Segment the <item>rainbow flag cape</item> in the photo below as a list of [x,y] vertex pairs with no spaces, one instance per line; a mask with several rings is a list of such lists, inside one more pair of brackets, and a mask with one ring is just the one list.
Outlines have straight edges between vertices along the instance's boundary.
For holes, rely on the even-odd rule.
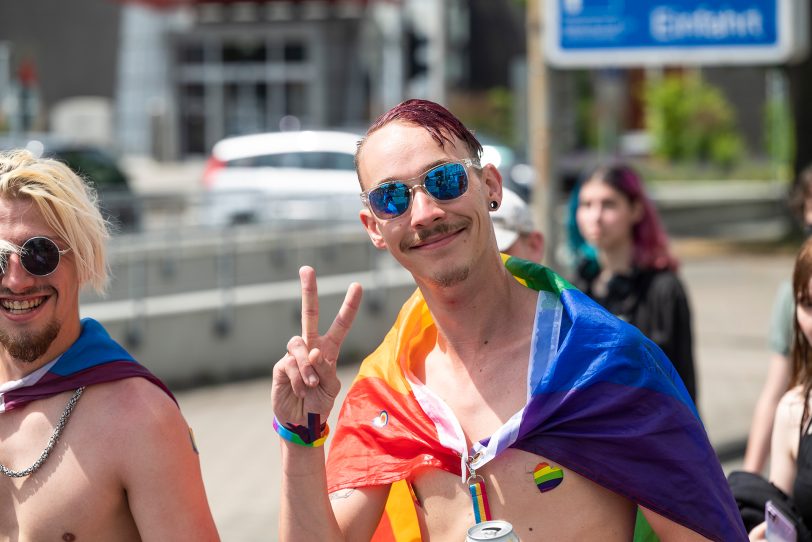
[[137,362],[125,349],[112,339],[102,325],[96,320],[86,318],[81,321],[81,333],[79,338],[58,358],[19,380],[0,384],[0,413],[17,408],[27,403],[80,387],[134,377],[144,377],[162,389],[174,400],[175,398],[164,384],[148,370]]
[[548,268],[504,255],[505,266],[520,282],[540,292],[529,364],[526,405],[492,436],[469,449],[454,414],[411,374],[412,359],[422,358],[434,345],[437,330],[419,290],[407,301],[380,347],[364,361],[343,405],[328,457],[328,491],[394,483],[376,540],[421,540],[407,482],[419,468],[436,467],[463,476],[463,462],[474,456],[473,468],[479,468],[509,446],[538,454],[713,540],[747,540],[747,534],[722,470],[691,399],[673,367],[661,350],[632,326],[617,319]]

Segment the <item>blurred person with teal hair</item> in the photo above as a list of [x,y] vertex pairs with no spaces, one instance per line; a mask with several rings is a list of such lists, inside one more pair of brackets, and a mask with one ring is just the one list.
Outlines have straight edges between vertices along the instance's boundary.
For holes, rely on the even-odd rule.
[[693,400],[697,400],[690,305],[685,289],[677,274],[678,262],[669,249],[668,237],[652,202],[645,192],[643,181],[636,171],[626,164],[616,163],[598,167],[582,180],[574,190],[570,200],[568,229],[570,249],[575,258],[574,284],[612,313],[637,327],[663,350],[678,372]]

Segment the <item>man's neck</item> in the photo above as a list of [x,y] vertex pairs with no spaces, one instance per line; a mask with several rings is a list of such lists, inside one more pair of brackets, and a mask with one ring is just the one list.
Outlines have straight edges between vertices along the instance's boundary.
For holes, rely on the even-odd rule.
[[29,362],[24,361],[11,357],[6,350],[0,350],[0,383],[3,383],[20,380],[25,377],[51,362],[56,358],[58,354],[53,356],[47,353],[36,360]]
[[534,318],[537,295],[518,282],[503,265],[500,257],[492,261],[488,261],[476,266],[466,280],[450,287],[442,287],[435,284],[417,281],[438,331],[437,344],[447,355],[450,361],[457,361],[462,364],[475,363],[482,352],[515,342],[516,338],[526,337]]

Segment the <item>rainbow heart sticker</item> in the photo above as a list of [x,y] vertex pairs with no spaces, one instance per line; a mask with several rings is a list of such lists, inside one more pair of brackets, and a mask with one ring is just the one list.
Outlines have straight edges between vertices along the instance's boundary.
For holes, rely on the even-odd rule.
[[563,480],[563,471],[558,467],[553,467],[545,462],[540,462],[535,468],[534,473],[533,471],[534,480],[539,490],[543,493],[553,489],[560,485]]

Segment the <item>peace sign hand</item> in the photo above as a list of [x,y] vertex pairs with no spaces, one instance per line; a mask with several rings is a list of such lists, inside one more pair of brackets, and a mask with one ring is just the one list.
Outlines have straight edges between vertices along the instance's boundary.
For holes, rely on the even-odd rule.
[[336,373],[336,364],[341,346],[347,335],[359,308],[362,295],[361,286],[357,283],[351,284],[339,311],[327,332],[320,336],[318,329],[319,313],[317,288],[315,271],[310,266],[304,266],[299,270],[302,293],[302,335],[293,337],[288,342],[286,354],[275,364],[273,372],[272,403],[274,414],[280,422],[301,425],[307,425],[307,413],[315,413],[326,419],[331,411],[340,388],[340,382]]

